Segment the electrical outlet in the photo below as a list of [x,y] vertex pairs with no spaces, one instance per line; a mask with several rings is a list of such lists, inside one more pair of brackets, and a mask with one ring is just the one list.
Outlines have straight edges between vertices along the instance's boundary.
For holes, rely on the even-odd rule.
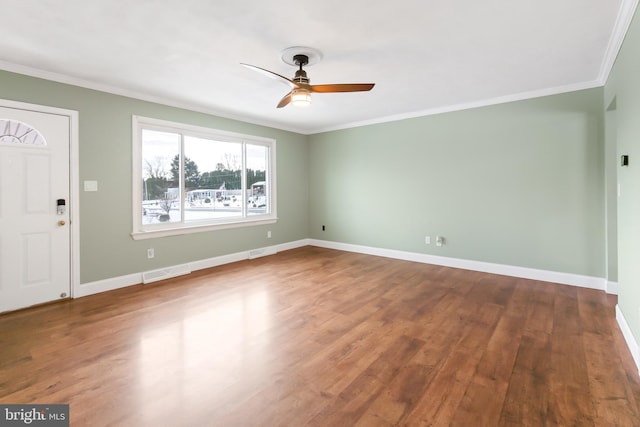
[[267,238],[270,238],[268,239],[272,238],[272,233],[269,229],[269,231],[267,231]]
[[148,248],[147,251],[147,258],[149,259],[154,258],[155,255],[154,248]]
[[431,243],[431,238],[430,236],[426,236],[425,239],[425,244],[430,245]]
[[445,241],[444,237],[440,236],[437,236],[436,239],[436,246],[441,246],[443,245]]

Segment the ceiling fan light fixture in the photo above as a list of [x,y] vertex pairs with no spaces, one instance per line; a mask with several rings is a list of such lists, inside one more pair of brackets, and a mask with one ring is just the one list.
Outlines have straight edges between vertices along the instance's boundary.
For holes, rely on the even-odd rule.
[[311,96],[310,92],[306,89],[302,88],[297,88],[299,89],[294,89],[291,95],[291,102],[293,105],[303,107],[311,105]]

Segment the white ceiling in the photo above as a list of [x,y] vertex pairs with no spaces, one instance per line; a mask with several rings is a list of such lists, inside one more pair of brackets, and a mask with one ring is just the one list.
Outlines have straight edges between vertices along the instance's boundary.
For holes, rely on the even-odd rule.
[[[0,34],[0,68],[211,113],[306,134],[519,99],[603,85],[639,0],[400,0],[376,2],[369,0],[329,0],[314,2],[284,0],[3,0]],[[323,52],[322,61],[307,68],[311,83],[377,83],[371,92],[339,94],[313,94],[313,104],[306,108],[290,106],[276,110],[276,104],[289,90],[288,86],[240,65],[247,62],[292,78],[295,68],[281,61],[281,51],[292,46],[310,46]]]

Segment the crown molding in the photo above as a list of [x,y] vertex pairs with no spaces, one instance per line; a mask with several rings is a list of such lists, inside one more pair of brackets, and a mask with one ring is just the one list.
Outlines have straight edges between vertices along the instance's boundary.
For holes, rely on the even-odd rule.
[[158,96],[123,88],[74,77],[59,73],[48,71],[0,60],[0,70],[27,76],[97,91],[138,100],[215,116],[226,119],[239,121],[246,123],[301,134],[305,133],[297,128],[284,126],[267,121],[253,119],[249,117],[230,113],[225,111],[208,108],[196,104]]
[[513,94],[504,96],[435,108],[381,117],[369,120],[349,123],[333,127],[322,128],[307,132],[310,135],[332,131],[385,123],[440,114],[496,105],[512,102],[519,101],[589,89],[604,86],[599,80],[595,80],[585,82]]
[[639,2],[640,0],[623,0],[617,16],[613,31],[606,50],[599,74],[598,80],[603,87],[606,84],[624,40],[632,21]]

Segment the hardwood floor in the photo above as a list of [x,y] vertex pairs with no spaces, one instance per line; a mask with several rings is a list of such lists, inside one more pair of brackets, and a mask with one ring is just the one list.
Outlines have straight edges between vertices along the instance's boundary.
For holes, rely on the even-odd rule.
[[640,379],[615,321],[615,298],[598,291],[310,247],[304,247],[264,258],[226,265],[155,284],[142,285],[0,316],[0,403],[70,403],[71,426],[422,426],[640,426]]

